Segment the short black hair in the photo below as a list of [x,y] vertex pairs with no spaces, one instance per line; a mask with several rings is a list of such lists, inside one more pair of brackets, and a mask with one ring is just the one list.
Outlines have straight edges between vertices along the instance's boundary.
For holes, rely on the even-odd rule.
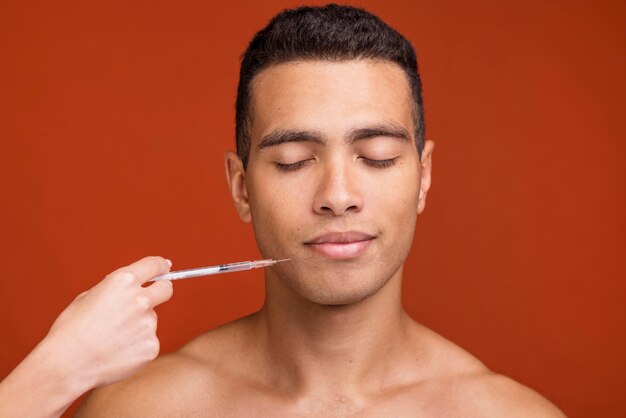
[[236,103],[236,138],[237,152],[245,168],[249,157],[251,139],[249,130],[250,122],[252,81],[259,72],[272,65],[298,60],[314,60],[343,61],[361,59],[384,60],[397,64],[407,75],[413,99],[413,115],[416,143],[420,158],[424,145],[425,129],[421,82],[419,74],[416,54],[410,42],[378,17],[362,9],[343,5],[330,4],[320,7],[302,7],[284,10],[271,19],[269,23],[254,36],[242,57]]

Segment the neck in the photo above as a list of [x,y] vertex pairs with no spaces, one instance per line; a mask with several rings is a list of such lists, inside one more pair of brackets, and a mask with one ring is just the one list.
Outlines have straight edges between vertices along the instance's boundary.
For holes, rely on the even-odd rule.
[[399,360],[406,357],[411,321],[401,307],[401,284],[402,270],[400,269],[378,292],[357,303],[337,306],[317,304],[304,299],[275,277],[266,277],[267,295],[265,304],[256,319],[262,324],[257,329],[262,329],[260,339],[272,366],[272,371],[280,376],[279,381],[292,391],[305,392],[313,388],[324,388],[333,392],[356,393],[372,386],[380,388],[387,379],[393,380],[391,371],[398,369]]

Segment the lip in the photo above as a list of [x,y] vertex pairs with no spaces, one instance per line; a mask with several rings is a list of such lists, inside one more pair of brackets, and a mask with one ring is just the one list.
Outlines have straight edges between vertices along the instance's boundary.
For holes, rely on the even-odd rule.
[[331,232],[320,235],[304,244],[316,251],[328,257],[336,259],[349,259],[358,257],[368,248],[375,236],[373,235],[358,231],[349,231],[345,232]]

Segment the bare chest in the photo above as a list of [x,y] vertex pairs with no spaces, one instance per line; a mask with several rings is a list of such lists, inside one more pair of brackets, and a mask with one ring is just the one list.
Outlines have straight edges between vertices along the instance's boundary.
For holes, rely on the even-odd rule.
[[337,395],[332,397],[314,398],[285,397],[262,391],[241,388],[238,390],[232,389],[209,393],[189,393],[185,396],[179,396],[175,402],[170,402],[163,410],[162,416],[201,417],[279,417],[283,416],[296,417],[353,418],[398,417],[467,417],[468,413],[464,414],[456,401],[417,390],[410,390],[398,394],[377,396],[366,400],[355,401],[347,396]]

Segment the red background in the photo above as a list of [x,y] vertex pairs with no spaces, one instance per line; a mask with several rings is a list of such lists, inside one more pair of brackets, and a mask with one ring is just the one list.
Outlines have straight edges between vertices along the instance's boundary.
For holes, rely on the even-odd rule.
[[[490,367],[540,391],[572,417],[623,417],[626,372],[625,197],[623,160],[626,156],[625,136],[626,12],[625,2],[519,1],[419,1],[411,3],[385,0],[356,2],[379,15],[413,42],[419,56],[424,87],[428,138],[435,140],[433,184],[425,212],[418,220],[415,243],[407,263],[404,290],[405,307],[413,317],[469,350]],[[171,258],[178,269],[258,257],[250,225],[239,222],[228,196],[223,171],[223,152],[234,145],[234,103],[240,56],[252,35],[278,10],[298,3],[289,1],[242,2],[160,1],[21,2],[0,2],[0,225],[2,229],[0,296],[0,376],[6,375],[43,337],[56,316],[77,295],[113,269],[153,253]],[[257,271],[219,278],[176,283],[174,299],[160,308],[159,334],[164,352],[173,351],[194,335],[259,308],[263,300],[262,273]]]

